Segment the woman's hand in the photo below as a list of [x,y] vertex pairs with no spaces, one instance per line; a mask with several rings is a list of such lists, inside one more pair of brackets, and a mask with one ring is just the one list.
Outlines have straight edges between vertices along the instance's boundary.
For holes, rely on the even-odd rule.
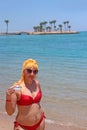
[[10,96],[15,92],[13,85],[12,87],[8,88],[6,92],[7,95]]
[[11,87],[7,89],[6,94],[9,96],[13,95],[12,94],[21,90],[21,86],[18,84],[14,85],[16,86],[11,86]]

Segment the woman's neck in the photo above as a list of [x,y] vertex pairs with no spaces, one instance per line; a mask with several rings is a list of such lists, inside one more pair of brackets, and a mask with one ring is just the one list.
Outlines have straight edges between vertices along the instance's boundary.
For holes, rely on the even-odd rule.
[[34,85],[34,80],[31,81],[27,80],[29,81],[24,81],[25,86],[28,88]]
[[31,92],[36,91],[36,87],[34,79],[31,83],[29,82],[24,82],[24,86],[30,90]]

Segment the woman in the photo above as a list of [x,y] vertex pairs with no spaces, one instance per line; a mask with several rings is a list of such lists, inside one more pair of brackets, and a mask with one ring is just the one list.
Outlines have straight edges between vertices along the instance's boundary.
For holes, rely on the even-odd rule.
[[27,59],[23,64],[22,73],[21,79],[15,83],[9,88],[7,89],[6,94],[6,110],[8,114],[8,115],[12,115],[15,111],[16,107],[17,104],[18,111],[14,124],[14,130],[44,130],[45,128],[45,118],[44,113],[40,105],[40,101],[42,96],[42,94],[39,82],[35,79],[38,72],[38,64],[35,60],[31,59]]

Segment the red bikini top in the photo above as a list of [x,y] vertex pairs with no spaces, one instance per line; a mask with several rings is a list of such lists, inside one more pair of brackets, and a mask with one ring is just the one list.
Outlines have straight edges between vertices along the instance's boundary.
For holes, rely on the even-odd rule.
[[27,105],[31,105],[31,104],[40,102],[42,96],[42,92],[39,90],[37,94],[34,98],[28,95],[22,94],[21,95],[20,101],[19,99],[17,102],[18,105],[22,105],[26,106]]

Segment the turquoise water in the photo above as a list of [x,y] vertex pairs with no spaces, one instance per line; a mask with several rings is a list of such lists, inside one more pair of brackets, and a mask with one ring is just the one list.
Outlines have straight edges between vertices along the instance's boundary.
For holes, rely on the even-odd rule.
[[83,127],[87,127],[87,32],[80,32],[80,34],[55,35],[29,35],[7,36],[0,36],[0,87],[0,99],[1,101],[5,99],[5,92],[8,87],[14,82],[20,78],[21,74],[21,69],[23,61],[29,58],[33,58],[37,60],[39,64],[39,72],[37,78],[40,82],[43,93],[42,105],[44,108],[47,118],[51,121],[57,122],[65,124],[71,124],[80,125]]

